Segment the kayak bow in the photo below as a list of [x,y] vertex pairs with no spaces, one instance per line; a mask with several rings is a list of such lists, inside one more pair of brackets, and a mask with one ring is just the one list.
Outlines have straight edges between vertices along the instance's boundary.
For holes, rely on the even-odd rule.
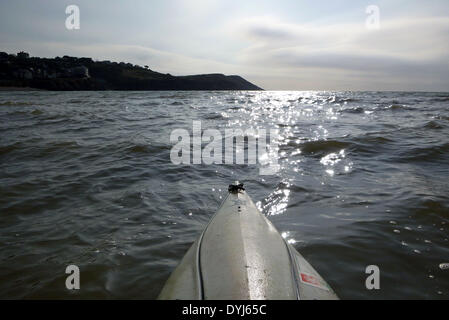
[[308,262],[288,243],[282,237],[270,221],[262,215],[244,189],[242,184],[229,185],[229,193],[200,236],[190,248],[178,266],[171,275],[159,295],[158,299],[213,299],[228,300],[245,299],[279,299],[283,300],[298,299],[339,299],[330,287]]

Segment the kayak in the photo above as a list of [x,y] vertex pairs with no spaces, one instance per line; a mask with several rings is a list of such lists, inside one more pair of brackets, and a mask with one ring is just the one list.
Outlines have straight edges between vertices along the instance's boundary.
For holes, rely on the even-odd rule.
[[160,294],[157,299],[204,300],[299,300],[322,299],[330,300],[339,299],[331,288],[318,273],[291,244],[287,243],[274,226],[257,208],[241,184],[237,182],[229,186],[228,193],[221,205],[197,240],[193,244],[187,252],[180,263],[167,280]]

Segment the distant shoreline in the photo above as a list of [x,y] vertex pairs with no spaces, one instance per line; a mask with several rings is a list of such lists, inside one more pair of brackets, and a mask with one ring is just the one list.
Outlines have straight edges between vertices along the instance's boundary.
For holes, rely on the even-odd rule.
[[181,76],[176,76],[161,73],[151,70],[149,66],[141,66],[123,62],[99,61],[84,57],[80,58],[67,56],[51,58],[30,57],[28,53],[22,51],[16,54],[0,53],[0,90],[12,90],[19,91],[15,88],[32,88],[56,91],[91,91],[114,90],[132,91],[175,90],[264,90],[237,75],[226,75],[217,73]]
[[27,87],[14,87],[0,86],[0,91],[47,91],[49,90],[35,88]]

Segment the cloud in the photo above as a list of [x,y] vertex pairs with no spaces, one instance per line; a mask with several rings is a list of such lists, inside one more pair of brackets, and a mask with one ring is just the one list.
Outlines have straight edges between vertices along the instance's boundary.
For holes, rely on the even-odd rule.
[[356,78],[359,82],[351,87],[368,88],[375,83],[383,82],[386,88],[390,83],[393,89],[404,80],[424,91],[429,87],[436,84],[442,90],[449,88],[449,18],[429,18],[399,19],[381,22],[380,30],[369,30],[365,28],[364,23],[317,26],[306,24],[292,24],[284,23],[271,17],[257,17],[234,22],[234,35],[246,40],[249,46],[239,53],[239,62],[255,66],[259,66],[266,70],[282,70],[288,78],[299,73],[304,74],[316,84],[318,75],[323,78],[322,84],[327,87],[326,77],[339,78],[343,82]]

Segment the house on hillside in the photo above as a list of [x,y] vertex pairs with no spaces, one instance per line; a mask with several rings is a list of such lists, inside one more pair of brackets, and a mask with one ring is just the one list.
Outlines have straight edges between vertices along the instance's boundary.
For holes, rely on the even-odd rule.
[[29,54],[23,51],[17,53],[17,58],[20,59],[27,59],[29,58]]
[[90,77],[88,68],[84,66],[76,66],[78,67],[74,67],[67,70],[67,76],[77,78],[88,78]]

